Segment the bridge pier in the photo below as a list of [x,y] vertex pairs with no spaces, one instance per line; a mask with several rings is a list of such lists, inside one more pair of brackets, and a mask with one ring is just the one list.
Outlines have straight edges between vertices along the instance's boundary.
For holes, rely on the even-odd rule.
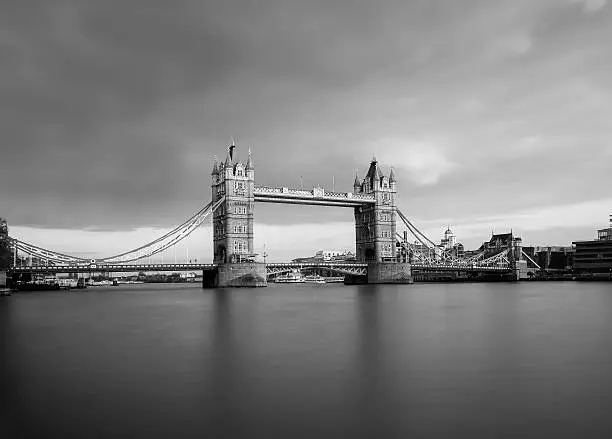
[[370,262],[368,265],[367,284],[412,284],[413,280],[411,272],[411,263],[391,262]]
[[264,263],[246,262],[241,263],[230,263],[220,264],[214,270],[204,271],[202,288],[246,287],[267,287],[266,272],[266,267]]

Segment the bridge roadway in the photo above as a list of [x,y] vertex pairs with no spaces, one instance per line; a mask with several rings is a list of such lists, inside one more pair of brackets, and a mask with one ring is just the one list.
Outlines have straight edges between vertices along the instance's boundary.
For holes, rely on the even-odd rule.
[[[341,273],[347,274],[366,275],[367,273],[368,263],[361,262],[343,263],[324,262],[322,263],[292,263],[273,263],[267,264],[268,275],[272,275],[297,269],[326,268]],[[476,263],[468,264],[458,264],[444,263],[432,264],[415,262],[411,264],[411,270],[435,272],[446,272],[450,271],[463,272],[502,273],[509,273],[513,270],[507,265],[480,265]]]
[[218,264],[207,264],[190,263],[186,264],[93,264],[71,265],[37,265],[21,267],[15,267],[10,270],[14,273],[88,273],[93,272],[97,273],[106,272],[139,272],[168,271],[176,271],[199,270],[206,271],[215,269]]
[[[72,265],[68,264],[62,265],[38,265],[22,267],[13,267],[10,271],[14,273],[69,273],[112,272],[116,273],[125,272],[188,271],[188,270],[209,271],[217,268],[219,264],[185,263],[186,264],[90,264]],[[292,263],[270,263],[266,264],[267,275],[274,275],[290,271],[294,269],[314,269],[318,268],[327,269],[343,274],[366,275],[368,264],[361,262],[330,262]],[[446,272],[451,271],[493,273],[508,273],[512,271],[511,267],[505,265],[489,266],[474,264],[428,264],[416,262],[410,265],[412,270]]]

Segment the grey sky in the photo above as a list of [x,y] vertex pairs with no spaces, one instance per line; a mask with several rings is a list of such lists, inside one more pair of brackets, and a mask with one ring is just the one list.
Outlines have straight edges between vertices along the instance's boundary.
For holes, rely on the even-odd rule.
[[[483,222],[490,216],[506,218],[510,228],[517,210],[551,209],[583,202],[605,202],[610,199],[612,147],[612,7],[603,0],[219,1],[98,0],[52,1],[15,0],[0,4],[0,189],[1,211],[11,226],[113,230],[176,225],[210,199],[210,172],[213,155],[223,156],[233,134],[245,158],[248,146],[252,148],[258,184],[299,186],[301,175],[307,187],[319,182],[329,187],[334,175],[337,189],[351,190],[355,169],[363,173],[373,153],[387,170],[393,164],[399,183],[399,206],[407,215],[422,221]],[[351,211],[258,206],[256,221],[270,224],[351,221]],[[532,241],[587,232],[607,219],[593,217],[591,224],[576,223],[554,235],[563,222],[531,234]]]

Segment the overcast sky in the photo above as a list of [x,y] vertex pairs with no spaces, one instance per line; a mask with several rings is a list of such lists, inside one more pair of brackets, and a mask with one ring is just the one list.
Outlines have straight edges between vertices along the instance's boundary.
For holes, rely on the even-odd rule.
[[[12,0],[0,2],[0,215],[7,218],[12,236],[55,249],[99,256],[129,248],[186,219],[210,199],[210,174],[214,154],[222,158],[233,135],[243,159],[252,150],[258,184],[292,186],[321,184],[330,188],[334,176],[337,190],[351,190],[356,169],[362,177],[374,153],[385,171],[394,166],[398,182],[398,206],[437,241],[448,224],[469,247],[476,247],[494,231],[514,230],[528,244],[569,244],[572,240],[593,238],[596,228],[605,226],[612,206],[612,5],[603,0],[492,0],[306,1]],[[266,243],[277,259],[300,256],[324,247],[355,248],[352,210],[257,204],[256,248]],[[191,244],[191,254],[209,258],[210,225]]]

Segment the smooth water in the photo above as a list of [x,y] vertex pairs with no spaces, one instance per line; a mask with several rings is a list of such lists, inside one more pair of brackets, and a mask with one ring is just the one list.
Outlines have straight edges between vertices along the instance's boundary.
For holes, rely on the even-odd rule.
[[414,438],[427,437],[496,438],[501,437],[612,438],[612,283],[534,283],[420,284],[402,286],[272,285],[265,289],[203,290],[197,285],[138,285],[55,292],[20,293],[0,299],[2,386],[1,437],[116,438],[298,438]]

